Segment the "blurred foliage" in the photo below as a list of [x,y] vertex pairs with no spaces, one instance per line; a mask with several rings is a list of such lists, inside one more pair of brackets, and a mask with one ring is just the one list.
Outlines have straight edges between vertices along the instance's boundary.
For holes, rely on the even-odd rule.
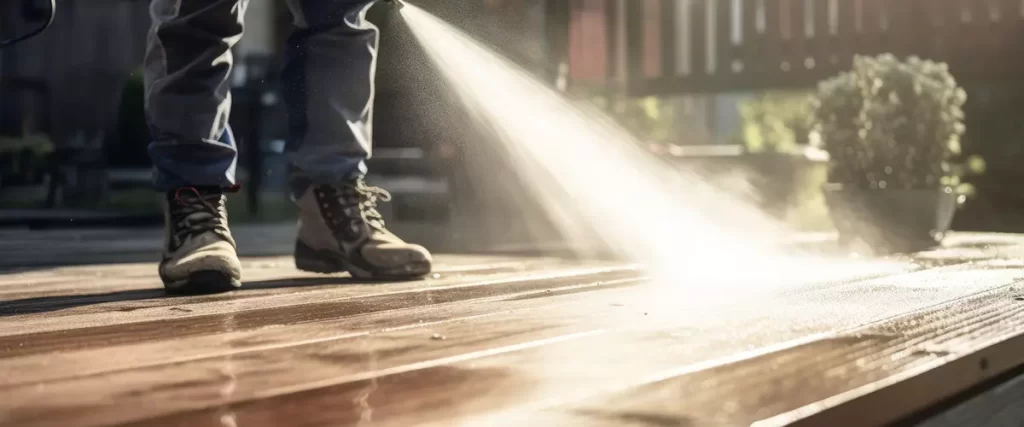
[[737,107],[741,119],[742,132],[736,142],[742,144],[748,154],[747,168],[755,175],[754,185],[763,200],[762,208],[795,229],[806,230],[823,230],[830,225],[820,189],[825,183],[825,165],[814,162],[804,157],[802,147],[808,143],[813,124],[813,93],[809,91],[766,91],[740,102]]
[[[249,197],[247,192],[243,191],[232,195],[227,201],[232,223],[274,222],[289,221],[295,220],[296,215],[294,206],[286,193],[265,192],[260,200],[261,207],[259,215],[253,213],[248,209]],[[159,214],[161,210],[160,198],[155,196],[150,188],[138,188],[113,191],[96,207],[101,210],[114,211],[135,214]]]
[[674,134],[674,113],[671,105],[656,97],[631,98],[618,102],[613,102],[602,96],[591,96],[590,100],[593,105],[604,110],[624,128],[642,142],[648,143],[653,142],[670,142]]
[[645,142],[663,142],[670,141],[674,134],[674,112],[671,105],[656,97],[644,97],[646,98],[633,99],[625,101],[623,106],[624,110],[620,112],[620,116],[626,128]]
[[7,185],[29,185],[41,182],[45,173],[50,156],[55,150],[55,143],[45,134],[31,134],[20,137],[0,137],[0,187]]
[[55,146],[52,140],[46,134],[32,134],[21,137],[0,137],[0,153],[13,153],[30,152],[36,156],[44,156],[55,151]]
[[150,139],[150,135],[144,112],[144,84],[141,68],[132,72],[126,79],[123,86],[117,120],[118,129],[116,133],[117,138],[112,138],[105,143],[104,149],[107,162],[113,167],[137,167],[149,164],[147,148]]
[[613,100],[608,97],[605,88],[597,86],[591,87],[580,85],[573,88],[572,97],[583,100],[588,104],[603,111],[618,124],[635,136],[639,142],[648,143],[672,142],[676,134],[675,112],[672,104],[658,97],[629,98],[620,100]]
[[792,153],[798,151],[800,145],[806,144],[814,124],[813,115],[813,94],[806,92],[764,92],[751,99],[741,102],[738,108],[743,121],[743,144],[748,152],[755,153],[773,152],[778,153]]
[[961,154],[960,139],[965,130],[963,107],[967,94],[958,85],[945,64],[922,60],[912,57],[904,62],[889,54],[876,57],[857,56],[854,61],[854,69],[821,83],[814,104],[815,127],[812,139],[823,146],[831,157],[829,175],[830,181],[867,189],[925,189],[943,185],[960,186],[963,174],[984,170],[984,161],[974,158],[968,163],[974,170],[950,162]]

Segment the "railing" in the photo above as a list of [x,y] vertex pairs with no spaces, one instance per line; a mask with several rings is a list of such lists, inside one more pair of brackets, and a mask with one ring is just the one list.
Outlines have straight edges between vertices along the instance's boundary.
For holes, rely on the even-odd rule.
[[[604,84],[620,76],[622,70],[630,94],[734,91],[804,86],[850,67],[854,55],[890,52],[900,56],[912,55],[948,62],[959,80],[972,82],[1017,79],[1024,74],[1024,36],[1024,0],[573,0],[570,21],[570,75],[579,83]],[[617,46],[616,39],[621,36],[624,43]]]

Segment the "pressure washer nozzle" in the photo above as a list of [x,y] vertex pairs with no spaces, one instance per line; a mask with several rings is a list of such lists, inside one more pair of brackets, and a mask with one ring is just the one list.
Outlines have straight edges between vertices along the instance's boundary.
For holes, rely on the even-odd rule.
[[404,7],[404,2],[400,0],[384,0],[384,2],[390,6],[395,8],[400,9]]

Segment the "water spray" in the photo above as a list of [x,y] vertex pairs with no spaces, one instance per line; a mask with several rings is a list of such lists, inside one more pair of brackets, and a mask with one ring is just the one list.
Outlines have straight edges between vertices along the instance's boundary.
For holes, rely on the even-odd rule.
[[758,208],[748,195],[730,194],[715,186],[697,172],[679,169],[651,155],[634,137],[599,110],[574,103],[520,67],[459,30],[410,3],[402,9],[403,19],[472,116],[493,133],[495,143],[501,144],[507,162],[525,182],[528,192],[538,201],[564,236],[571,240],[595,231],[599,240],[626,259],[646,265],[662,284],[685,290],[685,295],[733,294],[738,290],[756,290],[849,276],[856,273],[903,266],[877,266],[867,269],[863,263],[831,260],[826,261],[788,256],[777,245],[792,233]]

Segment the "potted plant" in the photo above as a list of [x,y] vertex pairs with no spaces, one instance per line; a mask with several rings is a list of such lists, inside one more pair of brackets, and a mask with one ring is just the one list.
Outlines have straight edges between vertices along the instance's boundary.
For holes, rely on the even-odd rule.
[[893,252],[909,252],[935,246],[949,229],[960,197],[953,187],[955,178],[949,160],[960,152],[960,137],[964,131],[962,106],[967,98],[944,64],[912,58],[903,62],[890,54],[877,57],[856,57],[853,70],[820,83],[815,105],[815,138],[829,154],[829,183],[825,189],[826,201],[842,242],[863,241],[876,251]]

